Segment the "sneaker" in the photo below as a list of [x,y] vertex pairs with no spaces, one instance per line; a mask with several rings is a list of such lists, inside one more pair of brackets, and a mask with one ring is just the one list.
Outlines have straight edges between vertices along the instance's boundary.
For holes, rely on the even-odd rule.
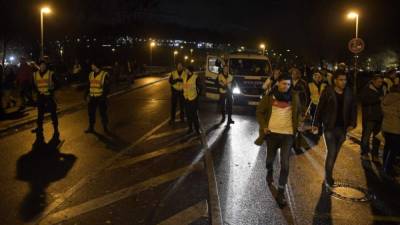
[[268,170],[266,180],[267,180],[267,184],[270,185],[273,183],[273,170]]
[[228,119],[228,124],[234,124],[235,123],[232,119]]
[[361,160],[367,160],[365,161],[370,160],[369,154],[367,153],[363,153],[365,154],[361,154]]
[[285,197],[284,190],[283,188],[279,188],[278,191],[277,199],[276,199],[279,206],[281,208],[285,207],[287,204],[286,198]]

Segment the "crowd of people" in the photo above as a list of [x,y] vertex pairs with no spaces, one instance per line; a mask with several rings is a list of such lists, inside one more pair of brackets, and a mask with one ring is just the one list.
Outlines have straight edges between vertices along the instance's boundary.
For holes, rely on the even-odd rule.
[[[275,68],[270,76],[265,82],[263,86],[265,93],[257,108],[256,116],[260,127],[259,136],[254,144],[261,145],[266,141],[267,151],[266,163],[268,184],[273,183],[273,163],[279,147],[280,149],[280,171],[277,201],[280,206],[287,205],[284,192],[288,177],[289,169],[289,157],[291,147],[298,148],[302,146],[296,146],[296,139],[302,137],[301,133],[310,132],[316,136],[324,136],[327,152],[325,164],[325,178],[324,183],[327,189],[331,190],[335,183],[333,176],[333,169],[340,150],[346,138],[347,133],[356,128],[358,112],[357,105],[361,105],[362,111],[362,132],[360,154],[361,160],[371,160],[378,163],[383,162],[383,175],[390,180],[399,175],[392,169],[399,155],[400,139],[400,91],[399,76],[393,68],[383,74],[377,73],[372,78],[358,94],[348,82],[351,76],[342,63],[341,68],[333,72],[325,70],[315,70],[310,74],[303,75],[299,69],[294,67],[286,71]],[[380,141],[379,137],[382,132],[385,142],[383,154],[379,154]],[[372,137],[372,150],[370,147]]]

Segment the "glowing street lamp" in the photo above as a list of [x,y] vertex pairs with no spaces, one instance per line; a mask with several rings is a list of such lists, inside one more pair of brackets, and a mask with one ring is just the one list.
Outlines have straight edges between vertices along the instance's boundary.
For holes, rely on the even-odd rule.
[[191,49],[190,50],[191,57],[193,55],[193,51],[195,50]]
[[259,47],[262,51],[263,56],[265,53],[266,45],[263,43],[262,42],[259,46]]
[[157,44],[153,41],[151,41],[149,47],[150,45],[150,64],[151,66],[153,62],[151,61],[153,61],[152,56],[152,51],[153,49],[156,45]]
[[51,13],[51,9],[48,7],[42,7],[40,11],[40,18],[41,34],[41,57],[43,57],[44,53],[44,27],[43,22],[44,14],[49,14]]
[[177,56],[179,52],[176,50],[173,52],[173,57],[174,65],[176,65],[176,56]]
[[355,37],[358,38],[358,34],[359,18],[359,14],[355,12],[350,12],[347,14],[347,18],[352,20],[355,19],[356,21],[356,28],[355,28],[356,30]]
[[187,61],[189,57],[186,55],[184,57],[185,62],[186,61]]
[[192,59],[191,58],[190,63],[194,63],[195,61],[196,60]]

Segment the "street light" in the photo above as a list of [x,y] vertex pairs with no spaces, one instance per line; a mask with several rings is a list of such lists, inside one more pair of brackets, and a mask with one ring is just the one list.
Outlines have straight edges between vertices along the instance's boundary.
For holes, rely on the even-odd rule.
[[184,57],[185,62],[186,61],[188,60],[188,56],[186,54]]
[[191,58],[190,63],[194,63],[195,61],[196,60],[192,59]]
[[263,56],[265,53],[266,45],[263,43],[262,42],[259,46],[259,47],[262,51]]
[[353,19],[351,20],[355,19],[356,21],[356,30],[355,37],[358,38],[358,34],[359,18],[359,14],[355,12],[350,12],[347,14],[347,18],[349,19]]
[[173,52],[173,57],[174,65],[176,65],[176,54],[177,56],[179,52],[176,50]]
[[42,7],[40,11],[41,33],[41,57],[43,57],[44,53],[44,27],[43,22],[44,14],[49,14],[51,13],[51,9],[48,7]]
[[[359,18],[359,14],[356,12],[352,11],[347,14],[347,18],[352,20],[355,19],[356,21],[355,36],[356,40],[358,38],[358,34]],[[354,79],[353,90],[355,94],[357,91],[357,70],[358,58],[357,54],[355,54],[354,61]]]
[[193,51],[195,50],[191,49],[190,50],[191,57],[193,55]]
[[150,65],[152,65],[152,50],[156,45],[157,44],[153,41],[151,41],[150,44]]

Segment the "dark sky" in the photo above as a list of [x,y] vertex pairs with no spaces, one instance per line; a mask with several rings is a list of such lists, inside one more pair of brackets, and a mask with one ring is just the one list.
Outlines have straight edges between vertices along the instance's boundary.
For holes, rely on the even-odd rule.
[[[355,28],[354,21],[346,20],[346,13],[351,9],[356,9],[360,14],[360,36],[366,41],[366,53],[372,53],[389,48],[400,49],[400,25],[400,0],[309,0],[305,1],[295,0],[186,0],[49,0],[49,4],[54,8],[54,14],[47,21],[48,29],[58,34],[73,34],[77,32],[83,33],[95,24],[99,28],[110,29],[118,24],[127,31],[139,31],[144,36],[173,36],[178,26],[181,31],[176,33],[176,38],[185,38],[185,28],[198,29],[199,38],[205,38],[201,32],[205,29],[218,33],[224,40],[247,45],[255,45],[264,40],[270,47],[276,49],[294,49],[302,55],[307,55],[332,58],[341,58],[348,55],[347,46],[347,41],[353,37]],[[37,34],[38,19],[37,8],[44,1],[36,0],[16,0],[12,1],[0,0],[1,4],[4,27],[11,25],[15,33],[26,32],[27,37],[33,33]],[[196,33],[191,30],[187,33],[190,38],[196,37]],[[148,29],[138,29],[137,22]],[[210,35],[209,39],[213,39],[213,33],[206,33]],[[164,27],[158,24],[169,24]]]

